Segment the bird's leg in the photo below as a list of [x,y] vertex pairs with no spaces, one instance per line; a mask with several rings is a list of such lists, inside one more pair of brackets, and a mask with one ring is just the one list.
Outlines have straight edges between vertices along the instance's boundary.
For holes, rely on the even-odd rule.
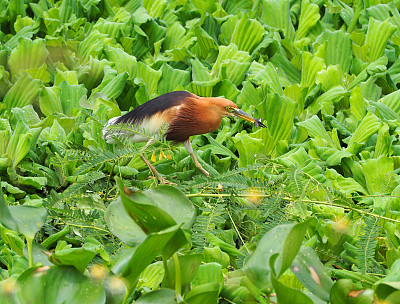
[[183,142],[184,146],[185,146],[194,162],[196,167],[202,171],[206,176],[210,176],[210,175],[202,166],[198,161],[195,156],[194,153],[191,143],[189,139],[187,139],[187,140]]
[[[140,153],[139,155],[142,160],[148,167],[151,171],[157,178],[162,184],[174,184],[170,182],[163,177],[161,175],[147,159],[144,154],[145,153]],[[152,144],[153,144],[155,140],[152,137],[141,150],[143,152]]]

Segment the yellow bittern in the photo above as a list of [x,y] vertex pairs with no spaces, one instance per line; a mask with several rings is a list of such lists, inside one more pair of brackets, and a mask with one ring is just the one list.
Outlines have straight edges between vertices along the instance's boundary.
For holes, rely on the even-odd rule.
[[[175,91],[157,97],[139,106],[130,112],[122,116],[112,118],[108,121],[103,130],[103,137],[109,143],[114,142],[113,138],[117,136],[127,137],[133,142],[147,142],[143,148],[142,152],[154,142],[156,138],[160,133],[160,128],[167,123],[168,127],[164,135],[166,140],[174,141],[178,143],[182,142],[188,151],[197,168],[201,170],[205,175],[209,176],[209,174],[201,165],[195,157],[189,137],[193,135],[197,135],[211,132],[217,129],[221,124],[223,117],[232,117],[236,116],[245,120],[252,122],[257,126],[266,127],[261,122],[238,108],[236,104],[229,100],[224,98],[210,97],[201,97],[185,91]],[[119,131],[115,128],[110,128],[111,125],[126,124],[131,125],[140,130],[144,130],[146,135],[140,134],[136,132],[129,132]],[[141,153],[140,156],[160,182],[165,183],[167,182]]]

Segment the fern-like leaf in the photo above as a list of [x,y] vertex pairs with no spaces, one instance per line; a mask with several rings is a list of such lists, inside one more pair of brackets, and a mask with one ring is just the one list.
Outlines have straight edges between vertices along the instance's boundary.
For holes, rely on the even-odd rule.
[[364,223],[361,233],[359,237],[358,247],[356,251],[356,258],[358,262],[358,265],[362,273],[364,274],[368,272],[374,272],[374,258],[376,246],[378,241],[377,239],[381,228],[378,225],[381,218],[375,217],[366,217]]

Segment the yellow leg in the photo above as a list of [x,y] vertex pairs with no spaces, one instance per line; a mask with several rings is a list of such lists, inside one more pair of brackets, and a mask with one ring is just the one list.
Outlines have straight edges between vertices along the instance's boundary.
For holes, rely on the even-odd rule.
[[203,172],[206,176],[210,176],[210,175],[202,166],[198,161],[195,156],[194,153],[192,146],[189,139],[188,139],[182,144],[184,144],[194,162],[196,167]]
[[[140,153],[139,155],[142,160],[148,167],[151,171],[157,178],[162,184],[168,184],[175,185],[175,184],[167,180],[163,177],[161,175],[147,159],[143,153]],[[143,151],[153,143],[155,141],[152,139],[150,139],[142,149],[142,151]]]

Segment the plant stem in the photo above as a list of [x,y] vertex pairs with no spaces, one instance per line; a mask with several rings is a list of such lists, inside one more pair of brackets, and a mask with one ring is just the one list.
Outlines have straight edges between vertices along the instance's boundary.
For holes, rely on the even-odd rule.
[[113,163],[113,164],[110,174],[107,181],[106,188],[104,195],[103,202],[105,203],[107,200],[109,185],[111,177],[113,173],[114,168],[116,164],[115,160]]
[[[400,220],[398,220],[383,216],[370,212],[355,208],[351,206],[347,206],[327,201],[321,201],[309,200],[301,199],[302,202],[306,202],[316,204],[336,207],[354,211],[362,214],[367,215],[386,220],[393,222],[400,223]],[[186,194],[187,198],[196,197],[213,197],[217,198],[226,197],[232,197],[232,194],[222,193],[197,193],[193,194]],[[345,197],[351,199],[356,198],[379,197],[397,197],[399,196],[387,195],[369,195],[365,196]],[[284,200],[295,202],[297,200],[289,197],[283,197]],[[235,194],[234,197],[248,197],[248,194]],[[272,195],[264,194],[257,194],[257,196],[262,197],[272,197]],[[336,200],[341,200],[339,199],[333,199]]]
[[178,295],[181,295],[181,271],[179,259],[177,253],[174,253],[172,257],[173,257],[174,264],[175,268],[175,290]]
[[167,282],[170,283],[170,274],[168,268],[167,260],[165,256],[163,255],[162,254],[162,258],[164,269],[165,277]]
[[33,267],[33,249],[32,247],[33,239],[25,236],[26,237],[28,252],[29,264],[29,268]]
[[105,229],[99,227],[93,226],[80,225],[76,224],[69,223],[63,222],[66,226],[67,225],[80,228],[84,228],[93,229],[105,232],[108,234],[111,234],[111,232]]

